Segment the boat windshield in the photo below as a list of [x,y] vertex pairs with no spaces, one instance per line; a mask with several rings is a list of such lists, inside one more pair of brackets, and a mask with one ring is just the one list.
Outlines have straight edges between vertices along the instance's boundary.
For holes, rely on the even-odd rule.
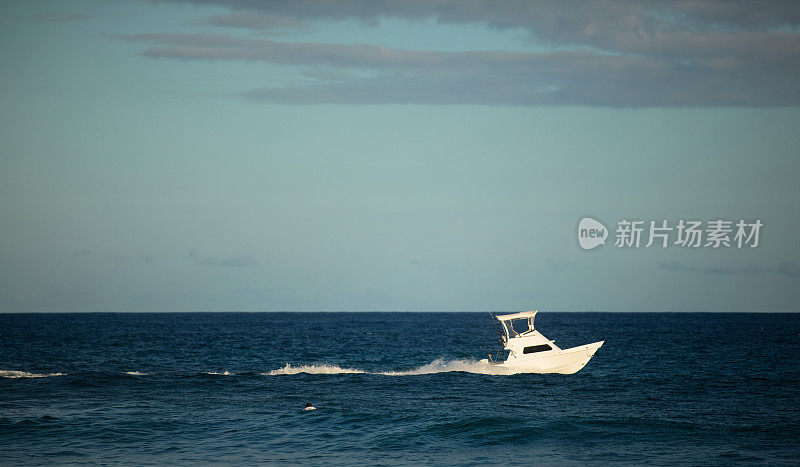
[[518,319],[511,319],[505,322],[508,332],[509,337],[514,337],[525,334],[533,330],[532,319],[530,318],[522,318]]

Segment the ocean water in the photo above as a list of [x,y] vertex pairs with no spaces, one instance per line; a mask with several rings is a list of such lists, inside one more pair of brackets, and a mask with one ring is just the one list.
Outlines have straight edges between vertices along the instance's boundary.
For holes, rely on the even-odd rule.
[[[563,348],[602,340],[606,342],[586,367],[575,374],[497,374],[477,361],[497,342],[487,313],[217,313],[87,314],[0,314],[0,464],[88,463],[189,464],[462,464],[740,464],[799,465],[800,456],[800,314],[713,314],[539,313],[536,328]],[[319,409],[303,412],[306,401]]]

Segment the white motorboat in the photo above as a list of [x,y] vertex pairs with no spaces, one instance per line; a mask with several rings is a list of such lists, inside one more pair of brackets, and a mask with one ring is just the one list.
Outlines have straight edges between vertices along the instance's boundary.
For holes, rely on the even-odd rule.
[[534,328],[534,321],[537,311],[531,311],[494,316],[499,321],[501,342],[508,355],[505,361],[497,361],[490,353],[489,358],[481,361],[517,373],[551,373],[572,374],[583,368],[602,345],[604,341],[579,346],[566,349],[561,349],[551,340],[547,338]]

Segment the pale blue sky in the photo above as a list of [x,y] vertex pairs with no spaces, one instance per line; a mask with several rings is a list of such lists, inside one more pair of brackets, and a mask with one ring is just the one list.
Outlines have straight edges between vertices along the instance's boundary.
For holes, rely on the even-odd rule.
[[[0,16],[0,311],[461,310],[786,311],[800,309],[798,188],[800,128],[798,8],[781,4],[737,7],[715,4],[699,11],[680,3],[619,2],[600,12],[594,3],[577,3],[566,9],[558,2],[481,4],[409,2],[328,3],[227,1],[3,1]],[[576,222],[588,214],[612,226],[620,219],[760,219],[765,224],[758,249],[620,249],[610,244],[587,253],[576,245]]]

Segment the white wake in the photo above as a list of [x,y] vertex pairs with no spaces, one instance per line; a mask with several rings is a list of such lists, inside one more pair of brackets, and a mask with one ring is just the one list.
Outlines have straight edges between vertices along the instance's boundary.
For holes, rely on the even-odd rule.
[[512,374],[513,372],[506,368],[494,366],[488,363],[475,360],[465,359],[447,360],[439,358],[427,364],[414,369],[401,371],[392,371],[377,373],[382,375],[395,376],[422,375],[449,372],[462,372],[491,375],[503,375]]
[[287,363],[284,367],[261,374],[266,376],[285,375],[293,375],[301,373],[314,374],[343,374],[366,373],[365,371],[356,369],[346,368],[342,368],[336,365],[329,365],[325,364],[317,365],[310,365],[292,366],[291,364]]
[[260,374],[265,376],[288,375],[294,375],[302,373],[313,374],[369,374],[391,376],[406,376],[423,375],[450,372],[462,372],[491,375],[505,375],[514,374],[512,370],[492,365],[487,362],[465,359],[447,360],[440,358],[425,365],[413,369],[396,371],[374,372],[368,372],[360,369],[350,368],[343,368],[337,365],[326,364],[293,366],[287,363],[284,367]]
[[9,370],[0,370],[0,377],[9,378],[40,378],[58,376],[64,376],[64,373],[53,373],[45,374],[31,373],[23,371]]

